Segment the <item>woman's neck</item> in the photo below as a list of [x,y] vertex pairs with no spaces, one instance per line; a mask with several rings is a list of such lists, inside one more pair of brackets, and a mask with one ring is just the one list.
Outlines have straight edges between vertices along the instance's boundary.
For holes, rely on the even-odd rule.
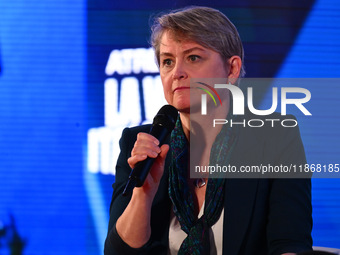
[[[194,171],[195,166],[209,166],[210,155],[211,149],[216,138],[222,129],[222,125],[218,125],[215,127],[213,127],[213,123],[214,119],[226,118],[228,114],[229,110],[229,101],[225,101],[227,102],[223,102],[223,107],[212,108],[215,110],[210,113],[206,115],[202,116],[200,112],[198,113],[192,113],[190,114],[181,112],[180,115],[183,130],[185,135],[189,142],[190,159],[189,166],[190,171]],[[204,178],[209,178],[203,173],[201,177]]]
[[222,125],[218,125],[213,128],[214,119],[226,118],[229,112],[229,99],[222,103],[226,107],[219,107],[207,115],[202,116],[201,113],[186,113],[180,112],[180,117],[184,133],[189,142],[191,139],[195,139],[199,138],[200,140],[204,140],[206,145],[212,145],[216,137],[222,129]]

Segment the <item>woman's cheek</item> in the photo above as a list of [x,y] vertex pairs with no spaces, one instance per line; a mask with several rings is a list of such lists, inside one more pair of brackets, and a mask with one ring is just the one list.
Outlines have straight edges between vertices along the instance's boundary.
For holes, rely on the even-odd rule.
[[163,85],[163,88],[164,96],[167,102],[170,104],[172,103],[172,95],[169,89]]

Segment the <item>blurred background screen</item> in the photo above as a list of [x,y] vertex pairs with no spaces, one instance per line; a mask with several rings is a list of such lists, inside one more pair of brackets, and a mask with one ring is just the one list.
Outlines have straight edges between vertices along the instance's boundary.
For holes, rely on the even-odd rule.
[[[123,128],[150,122],[157,111],[165,103],[157,67],[149,43],[151,17],[159,12],[194,4],[217,8],[228,16],[236,26],[244,43],[245,55],[246,77],[319,78],[321,82],[303,86],[311,92],[312,98],[308,107],[314,116],[308,118],[292,111],[300,120],[299,125],[309,163],[340,164],[339,111],[340,86],[335,82],[327,82],[327,78],[340,78],[340,7],[337,0],[269,1],[233,0],[223,3],[219,1],[154,1],[64,0],[34,1],[14,0],[0,2],[0,254],[10,254],[11,246],[24,255],[102,254],[109,216],[109,209],[113,183],[115,179],[115,164],[119,151],[118,142]],[[340,183],[338,178],[326,179],[312,179],[313,188],[314,246],[340,247]],[[271,87],[266,87],[264,93],[271,93]],[[264,102],[264,98],[255,103],[260,106]]]

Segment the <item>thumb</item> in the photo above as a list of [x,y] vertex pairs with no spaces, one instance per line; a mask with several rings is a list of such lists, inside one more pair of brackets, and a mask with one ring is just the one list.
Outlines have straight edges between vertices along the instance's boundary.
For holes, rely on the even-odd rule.
[[156,159],[155,163],[154,161],[154,166],[150,171],[153,178],[155,182],[159,182],[163,174],[164,170],[165,160],[170,147],[169,146],[168,144],[165,144],[160,147],[161,151]]
[[164,144],[160,147],[161,151],[159,155],[159,158],[163,163],[164,164],[167,154],[170,148],[168,144]]

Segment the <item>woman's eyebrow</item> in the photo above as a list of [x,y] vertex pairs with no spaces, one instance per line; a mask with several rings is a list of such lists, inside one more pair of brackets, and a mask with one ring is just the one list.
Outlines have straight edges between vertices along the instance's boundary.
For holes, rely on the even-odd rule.
[[[197,50],[202,51],[200,52],[204,52],[205,50],[199,47],[192,47],[194,48],[190,48],[182,52],[185,54],[189,54],[194,51]],[[162,52],[161,51],[160,56],[168,56],[173,57],[174,55],[172,53],[168,52]]]
[[161,54],[160,52],[160,57],[164,56],[168,57],[172,57],[175,56],[171,53],[167,52],[162,52]]
[[199,47],[195,47],[188,49],[183,52],[184,54],[188,54],[196,50],[198,50],[204,52],[205,50]]

